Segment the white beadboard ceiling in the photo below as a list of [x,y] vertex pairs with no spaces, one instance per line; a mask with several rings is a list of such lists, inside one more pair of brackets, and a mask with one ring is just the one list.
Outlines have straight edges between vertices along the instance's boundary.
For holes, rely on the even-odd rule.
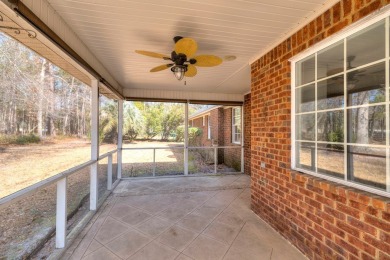
[[[250,89],[250,61],[259,54],[265,51],[285,38],[295,30],[338,1],[332,0],[189,0],[118,0],[114,1],[100,0],[47,0],[51,5],[113,76],[126,90],[133,89],[148,89],[178,91],[194,91],[211,93],[240,94],[247,93]],[[168,62],[158,59],[136,54],[134,50],[146,50],[166,54],[170,54],[174,46],[172,38],[177,35],[194,38],[198,43],[198,54],[212,54],[222,57],[229,55],[234,55],[238,58],[233,61],[224,61],[219,67],[205,68],[198,68],[198,75],[193,78],[187,78],[187,84],[177,81],[169,70],[153,73],[148,72],[151,68]]]

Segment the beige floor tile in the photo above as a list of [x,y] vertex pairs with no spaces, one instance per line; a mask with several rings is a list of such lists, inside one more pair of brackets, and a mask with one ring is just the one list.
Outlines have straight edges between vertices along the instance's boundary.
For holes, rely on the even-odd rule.
[[222,259],[222,258],[228,249],[230,247],[227,245],[206,237],[202,235],[201,235],[195,239],[183,252],[184,254],[197,260],[215,260]]
[[105,246],[117,255],[124,259],[126,259],[144,246],[152,240],[139,232],[135,230],[130,230],[130,231],[126,233],[115,239]]
[[129,258],[129,260],[151,260],[155,259],[162,260],[173,260],[180,254],[178,251],[174,250],[167,246],[163,245],[160,243],[153,241],[140,250],[134,255]]
[[147,196],[127,196],[125,197],[119,197],[117,200],[117,205],[120,204],[121,204],[134,207],[138,207],[150,201],[150,198]]
[[283,259],[294,260],[305,259],[301,252],[291,245],[282,237],[274,230],[265,223],[260,219],[255,222],[247,222],[237,237],[232,246],[236,251],[240,251],[243,248],[255,254],[260,254],[268,251],[272,251],[272,259]]
[[160,202],[157,200],[153,199],[153,200],[146,202],[141,205],[138,205],[138,208],[145,211],[150,214],[154,215],[164,210],[170,205],[169,201],[167,202]]
[[236,226],[232,226],[228,225],[215,221],[211,223],[203,233],[205,235],[210,237],[227,244],[230,245],[234,240],[239,232],[241,228],[242,227]]
[[183,254],[181,254],[174,260],[193,260],[193,259]]
[[212,219],[204,218],[197,215],[191,214],[188,215],[177,223],[180,226],[194,231],[198,233],[200,233],[211,223]]
[[133,210],[135,208],[132,208],[123,204],[116,204],[111,210],[109,214],[111,217],[119,219],[125,216]]
[[165,219],[169,221],[175,222],[179,220],[185,216],[189,213],[187,209],[182,209],[179,207],[173,206],[163,211],[156,216]]
[[186,229],[184,229],[176,225],[167,230],[159,236],[157,240],[161,243],[169,246],[179,251],[182,251],[197,235],[198,234],[194,232]]
[[95,238],[99,243],[105,244],[112,240],[116,237],[120,235],[129,230],[127,226],[114,219],[110,217],[108,217],[99,230],[96,235]]
[[138,225],[140,223],[146,220],[151,217],[151,215],[143,211],[133,208],[132,208],[130,213],[120,219],[122,221],[132,226]]
[[234,212],[224,211],[216,218],[216,221],[232,226],[237,226],[242,227],[244,224],[244,219],[239,215]]
[[169,221],[155,217],[153,217],[143,222],[137,226],[135,228],[144,233],[152,237],[158,236],[159,235],[171,226],[173,223]]
[[210,219],[216,218],[215,217],[222,212],[223,208],[219,208],[211,207],[202,206],[191,213],[191,214],[198,215],[198,216]]
[[205,202],[204,206],[207,207],[221,208],[225,208],[232,202],[229,200],[215,198],[211,198],[211,199]]
[[87,249],[85,253],[85,256],[95,251],[103,246],[102,244],[95,240],[92,240],[92,241]]
[[238,250],[234,249],[230,249],[227,253],[223,259],[224,260],[272,260],[290,260],[287,258],[288,259],[271,258],[271,252],[267,250],[260,252],[254,253],[250,251]]
[[121,259],[107,249],[103,247],[83,258],[83,260],[118,260]]
[[[105,221],[105,219],[103,218],[99,218],[99,216],[95,216],[93,219],[94,222],[88,224],[86,228],[88,230],[83,230],[80,236],[84,236],[79,243],[80,244],[76,244],[77,240],[71,245],[64,256],[64,259],[74,260],[78,260],[82,258],[94,237],[99,230],[102,225]],[[74,248],[72,253],[68,252],[73,248]],[[69,254],[71,256],[68,258]]]

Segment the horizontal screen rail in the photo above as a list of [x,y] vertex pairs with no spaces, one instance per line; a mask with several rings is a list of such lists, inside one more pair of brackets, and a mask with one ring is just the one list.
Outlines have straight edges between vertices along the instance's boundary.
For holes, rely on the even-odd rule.
[[25,188],[0,199],[0,209],[23,198],[32,193],[44,188],[45,187],[60,180],[93,164],[97,162],[93,160],[91,160],[84,163],[66,170],[48,178],[41,181]]
[[[148,150],[171,149],[185,149],[184,145],[180,147],[136,147],[126,148],[122,148],[122,150]],[[189,149],[227,149],[236,148],[234,149],[243,148],[243,146],[201,146],[199,147],[186,147]]]
[[122,148],[122,150],[150,150],[157,149],[155,150],[162,149],[182,149],[186,148],[183,146],[179,146],[181,147],[136,147]]
[[118,150],[119,149],[114,149],[116,150],[113,150],[102,155],[100,155],[98,159],[101,160],[109,156],[110,155],[111,155],[117,152]]
[[240,145],[241,146],[209,146],[193,147],[188,147],[188,149],[229,149],[233,148],[238,149],[238,148],[242,149],[244,147]]

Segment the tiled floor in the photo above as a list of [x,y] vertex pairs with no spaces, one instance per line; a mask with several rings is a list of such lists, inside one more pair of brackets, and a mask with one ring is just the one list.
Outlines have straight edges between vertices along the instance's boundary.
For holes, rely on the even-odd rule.
[[190,259],[254,259],[258,260],[265,259],[306,259],[303,255],[255,215],[250,209],[250,200],[249,177],[241,175],[233,176],[203,177],[176,178],[122,181],[108,201],[93,220],[81,234],[80,242],[74,244],[66,253],[63,259],[91,259],[95,260],[104,259],[158,260],[171,259],[181,260]]

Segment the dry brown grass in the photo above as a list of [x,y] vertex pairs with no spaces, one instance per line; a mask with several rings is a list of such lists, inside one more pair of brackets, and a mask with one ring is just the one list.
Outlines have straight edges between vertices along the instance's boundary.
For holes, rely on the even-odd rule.
[[[386,184],[386,162],[385,158],[369,157],[371,156],[354,155],[354,173],[355,181],[367,184],[369,183],[381,185],[382,186]],[[324,169],[332,172],[339,173],[343,176],[344,168],[344,153],[329,152],[322,150],[318,150],[318,168]],[[307,165],[311,165],[311,154],[309,149],[302,149],[300,153],[301,155],[301,164]]]

